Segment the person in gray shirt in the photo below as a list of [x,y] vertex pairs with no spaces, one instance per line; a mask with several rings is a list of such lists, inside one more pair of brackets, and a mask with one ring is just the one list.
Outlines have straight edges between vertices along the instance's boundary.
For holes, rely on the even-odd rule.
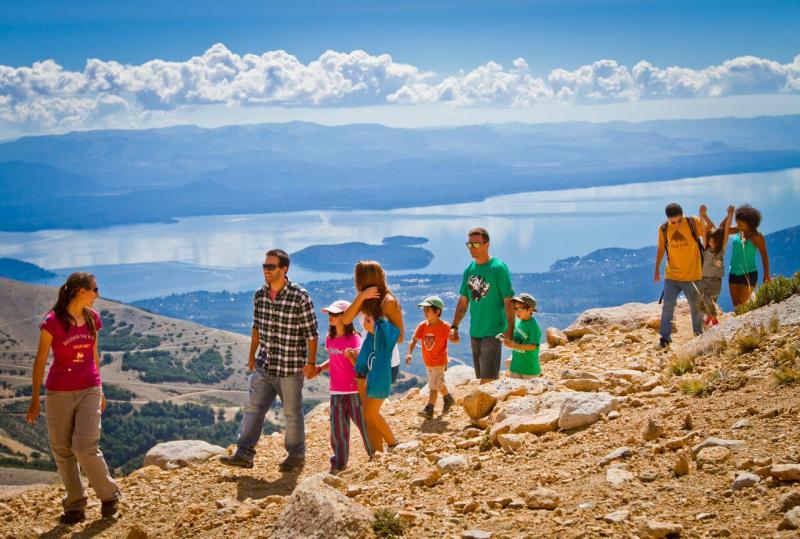
[[730,226],[735,210],[734,206],[729,206],[726,217],[719,228],[715,228],[713,223],[708,216],[706,206],[702,205],[700,209],[700,216],[706,226],[705,247],[703,255],[702,278],[700,289],[701,297],[701,307],[705,314],[704,324],[708,326],[718,324],[716,303],[721,291],[722,278],[724,274],[724,257],[730,231]]

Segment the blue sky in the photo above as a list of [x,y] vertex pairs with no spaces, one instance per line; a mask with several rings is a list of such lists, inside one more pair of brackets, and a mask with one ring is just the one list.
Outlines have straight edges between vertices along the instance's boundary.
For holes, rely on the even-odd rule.
[[[652,108],[679,115],[683,106],[690,117],[698,99],[732,100],[730,109],[750,114],[800,111],[797,101],[800,85],[800,1],[745,2],[741,1],[493,1],[304,1],[283,5],[272,2],[164,1],[120,2],[96,1],[49,2],[30,0],[4,3],[0,10],[0,69],[5,66],[6,78],[0,78],[0,98],[11,95],[0,115],[7,125],[0,127],[0,135],[18,132],[46,132],[94,126],[134,126],[198,120],[213,124],[223,121],[219,108],[252,118],[317,116],[319,120],[342,117],[341,108],[427,108],[426,116],[444,120],[455,115],[468,123],[477,110],[542,109],[590,118],[597,113],[585,107],[663,99],[677,104]],[[282,49],[306,67],[328,50],[344,54],[363,49],[370,58],[337,60],[337,77],[355,65],[362,69],[375,69],[374,59],[389,53],[394,64],[413,67],[417,73],[390,77],[364,89],[338,87],[299,95],[260,89],[237,90],[220,97],[216,91],[183,89],[184,99],[151,87],[143,91],[130,80],[142,73],[115,74],[114,82],[102,88],[52,82],[52,68],[46,74],[10,71],[49,59],[65,73],[84,76],[88,58],[135,66],[158,60],[180,63],[203,55],[215,44],[223,45],[234,64],[247,54],[261,55]],[[288,76],[289,83],[326,84],[308,73]],[[734,65],[721,74],[711,68],[743,56],[759,58]],[[17,85],[20,78],[49,76],[45,92],[38,81]],[[696,71],[682,75],[664,71],[674,66]],[[658,71],[633,69],[642,59]],[[749,97],[743,112],[738,97],[761,95],[760,101]],[[55,96],[64,110],[50,114]],[[637,119],[636,113],[619,112],[621,119]],[[749,69],[751,80],[741,80],[741,71]],[[248,77],[266,76],[268,66]],[[654,76],[661,81],[657,89],[651,85]],[[617,66],[595,64],[606,59]],[[439,84],[451,76],[450,85]]]

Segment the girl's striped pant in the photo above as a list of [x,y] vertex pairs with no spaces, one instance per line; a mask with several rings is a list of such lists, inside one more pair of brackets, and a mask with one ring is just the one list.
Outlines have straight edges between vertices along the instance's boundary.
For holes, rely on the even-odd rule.
[[330,400],[331,444],[333,455],[330,459],[331,469],[342,470],[346,468],[349,455],[350,421],[351,419],[359,429],[367,454],[372,456],[373,450],[367,437],[366,426],[358,393],[349,393],[347,394],[331,394]]

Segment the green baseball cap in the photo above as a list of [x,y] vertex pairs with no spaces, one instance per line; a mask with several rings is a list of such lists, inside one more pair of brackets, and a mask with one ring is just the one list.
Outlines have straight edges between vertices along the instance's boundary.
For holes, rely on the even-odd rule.
[[537,303],[535,298],[531,294],[525,293],[520,293],[512,298],[512,301],[524,304],[530,308],[534,311],[537,311],[536,307]]
[[442,312],[444,308],[444,304],[442,300],[437,296],[429,296],[424,299],[417,307],[436,307]]

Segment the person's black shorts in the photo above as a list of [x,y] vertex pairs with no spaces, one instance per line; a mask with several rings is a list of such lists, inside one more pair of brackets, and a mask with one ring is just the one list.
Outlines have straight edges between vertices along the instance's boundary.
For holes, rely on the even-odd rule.
[[391,367],[391,383],[394,384],[399,376],[400,368],[399,366],[393,366],[395,367]]
[[481,379],[497,379],[499,376],[501,361],[501,352],[502,344],[497,338],[492,336],[479,338],[471,337],[471,343],[473,362],[476,378]]
[[751,288],[756,286],[758,279],[758,273],[759,272],[755,271],[750,273],[740,275],[736,275],[731,273],[729,275],[729,283],[737,285],[749,285]]

